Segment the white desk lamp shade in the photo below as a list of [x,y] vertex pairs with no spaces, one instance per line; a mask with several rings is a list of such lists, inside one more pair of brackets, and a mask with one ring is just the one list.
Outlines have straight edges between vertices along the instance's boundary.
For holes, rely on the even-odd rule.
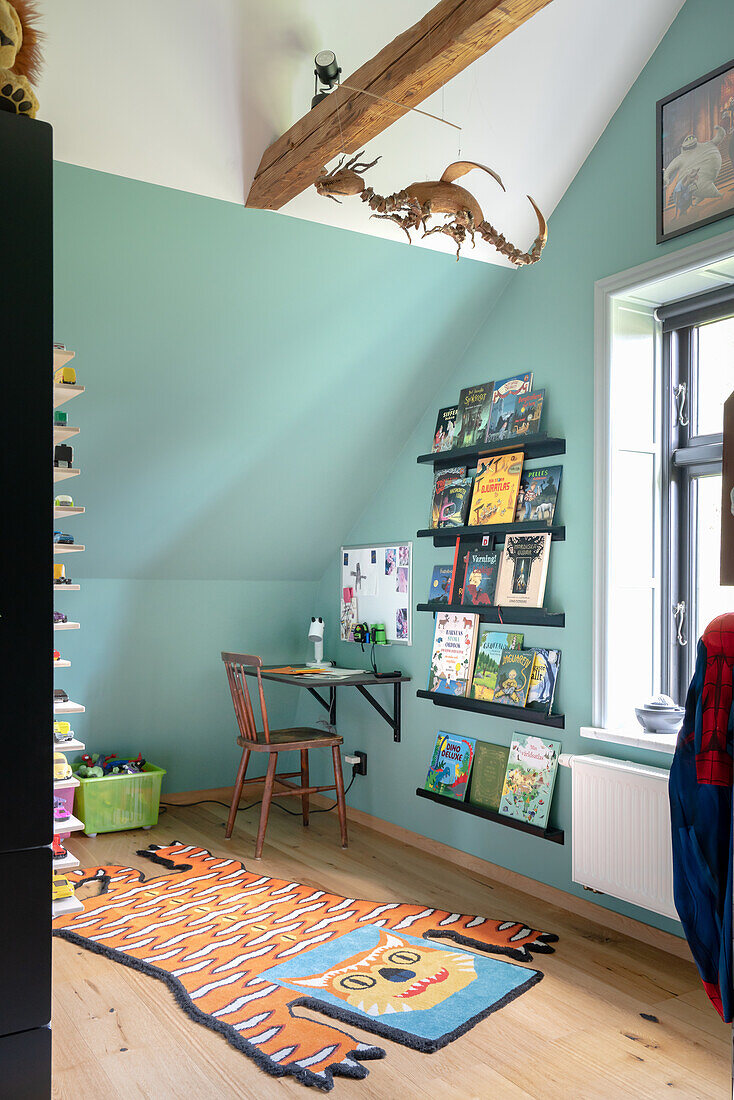
[[308,662],[309,666],[318,667],[324,665],[323,652],[324,620],[320,617],[312,617],[309,627],[308,639],[314,643],[314,661]]

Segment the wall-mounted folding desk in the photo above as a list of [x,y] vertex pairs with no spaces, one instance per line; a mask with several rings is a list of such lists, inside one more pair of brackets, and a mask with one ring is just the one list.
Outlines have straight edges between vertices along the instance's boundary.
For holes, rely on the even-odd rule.
[[[338,687],[355,688],[364,697],[390,727],[393,731],[395,743],[401,741],[401,685],[412,678],[406,675],[377,678],[372,672],[356,673],[352,676],[329,677],[328,674],[297,675],[269,670],[267,666],[261,669],[261,679],[305,688],[328,712],[330,725],[336,727],[337,719],[336,699]],[[393,714],[392,717],[367,689],[379,685],[393,685]],[[243,667],[243,671],[248,675],[256,675],[256,668]],[[328,697],[321,693],[328,688]],[[283,665],[270,668],[283,668]]]

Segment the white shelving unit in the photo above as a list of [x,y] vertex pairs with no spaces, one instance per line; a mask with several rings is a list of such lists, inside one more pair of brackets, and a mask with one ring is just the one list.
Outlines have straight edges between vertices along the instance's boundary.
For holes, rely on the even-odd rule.
[[[84,393],[84,386],[53,382],[54,409]],[[52,903],[52,916],[82,912],[84,907],[77,897],[57,900]],[[73,815],[64,821],[53,821],[54,834],[81,832],[85,824]],[[53,703],[54,715],[61,717],[85,712],[85,706],[70,700],[65,703]],[[53,444],[63,443],[79,434],[80,428],[53,424]],[[65,859],[53,862],[53,874],[62,874],[79,866],[79,860],[68,850]],[[86,745],[75,738],[66,742],[52,743],[52,751],[65,753],[83,751]],[[80,475],[80,469],[53,466],[53,483],[61,482]],[[54,520],[64,520],[84,513],[84,507],[58,507],[54,506]],[[54,372],[74,359],[74,352],[53,348]],[[69,545],[53,543],[53,555],[84,552],[85,546],[77,543]],[[67,791],[79,787],[79,780],[73,776],[68,779],[54,782],[54,793]],[[53,584],[54,594],[61,592],[64,596],[68,593],[81,590],[79,584]],[[54,631],[80,629],[80,622],[54,623]],[[71,667],[71,660],[54,660],[54,669]]]

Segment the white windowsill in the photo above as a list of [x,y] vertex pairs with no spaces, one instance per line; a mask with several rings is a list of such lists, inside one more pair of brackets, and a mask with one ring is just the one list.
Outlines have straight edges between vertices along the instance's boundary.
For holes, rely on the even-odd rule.
[[582,737],[613,744],[627,746],[670,755],[674,755],[677,738],[677,734],[645,734],[642,730],[629,732],[618,730],[608,730],[596,727],[581,727],[580,732]]

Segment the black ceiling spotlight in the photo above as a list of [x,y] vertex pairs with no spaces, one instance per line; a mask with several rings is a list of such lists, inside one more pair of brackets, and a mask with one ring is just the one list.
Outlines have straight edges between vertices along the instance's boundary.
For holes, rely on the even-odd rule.
[[335,85],[339,84],[339,77],[342,70],[338,65],[335,53],[330,50],[323,50],[316,54],[314,61],[315,88],[311,106],[314,107],[330,94]]

